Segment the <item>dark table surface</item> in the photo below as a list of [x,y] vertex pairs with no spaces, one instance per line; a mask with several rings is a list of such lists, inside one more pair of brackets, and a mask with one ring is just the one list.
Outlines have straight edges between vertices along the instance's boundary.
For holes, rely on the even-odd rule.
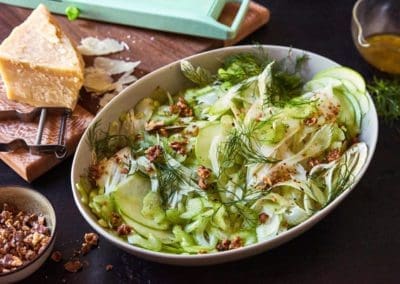
[[[192,268],[171,266],[148,262],[132,256],[113,246],[107,240],[101,240],[99,248],[91,252],[84,258],[89,265],[80,272],[74,274],[64,271],[62,264],[48,260],[43,267],[29,278],[25,283],[182,283],[190,282],[249,283],[350,283],[399,283],[400,269],[400,173],[398,167],[400,159],[399,145],[400,141],[399,124],[389,127],[381,123],[378,144],[373,160],[363,179],[345,201],[331,214],[303,235],[275,249],[241,261],[209,267],[200,267]],[[259,30],[243,42],[268,44],[287,45],[315,52],[360,71],[368,80],[375,72],[359,56],[352,42],[350,31],[351,9],[355,1],[351,0],[271,0],[259,2],[270,8],[272,14],[270,23]],[[4,163],[0,162],[0,185],[18,184],[33,187],[47,196],[55,207],[58,221],[58,233],[55,249],[59,250],[66,256],[70,256],[74,248],[78,248],[83,234],[92,230],[81,216],[73,201],[70,182],[70,172],[72,159],[70,158],[31,184],[27,184]],[[108,263],[113,265],[112,271],[106,272],[105,267]]]

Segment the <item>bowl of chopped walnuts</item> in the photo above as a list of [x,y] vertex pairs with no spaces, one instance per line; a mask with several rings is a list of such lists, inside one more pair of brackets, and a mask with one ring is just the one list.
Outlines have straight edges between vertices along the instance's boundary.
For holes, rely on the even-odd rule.
[[45,261],[49,256],[55,241],[56,218],[54,209],[48,199],[38,192],[27,188],[15,186],[0,187],[0,283],[9,283],[19,281],[27,277],[37,270]]

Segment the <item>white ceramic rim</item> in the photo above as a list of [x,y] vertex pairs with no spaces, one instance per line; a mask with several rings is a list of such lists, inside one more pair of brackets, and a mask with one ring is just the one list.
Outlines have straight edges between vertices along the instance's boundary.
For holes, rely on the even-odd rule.
[[[152,251],[136,246],[132,245],[118,237],[113,235],[108,231],[102,227],[89,215],[85,211],[75,186],[75,171],[76,153],[74,157],[71,174],[71,184],[75,202],[81,214],[90,225],[94,229],[109,241],[121,248],[135,255],[152,261],[177,265],[189,266],[208,265],[228,262],[244,258],[264,252],[290,240],[306,231],[318,222],[342,202],[358,183],[366,171],[371,161],[375,151],[378,135],[378,121],[376,109],[371,97],[367,94],[370,105],[370,111],[376,123],[376,131],[372,139],[372,144],[368,150],[368,157],[366,162],[359,173],[356,177],[353,184],[327,206],[313,215],[308,219],[300,224],[282,233],[270,240],[260,242],[236,249],[220,252],[206,254],[188,255],[176,254]],[[211,50],[203,53],[198,54],[173,62],[146,75],[133,84],[128,87],[117,96],[110,101],[95,117],[84,133],[77,147],[77,153],[82,143],[86,143],[85,138],[88,131],[99,117],[110,108],[112,108],[114,103],[126,96],[135,88],[137,82],[144,80],[156,73],[169,69],[173,65],[182,60],[190,60],[199,56],[209,55],[220,52],[222,50],[236,51],[240,52],[243,49],[252,49],[255,45],[241,45]],[[279,49],[286,49],[304,53],[331,63],[334,66],[341,66],[337,62],[315,53],[305,50],[285,46],[273,45],[262,45],[262,47],[268,50]]]

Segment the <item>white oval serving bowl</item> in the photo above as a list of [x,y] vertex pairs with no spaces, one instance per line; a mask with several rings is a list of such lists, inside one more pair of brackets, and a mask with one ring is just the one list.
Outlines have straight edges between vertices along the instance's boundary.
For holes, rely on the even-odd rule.
[[[240,259],[263,252],[287,242],[310,228],[334,209],[352,190],[365,172],[371,160],[376,147],[378,132],[378,121],[376,111],[371,97],[367,95],[370,105],[370,109],[363,118],[360,139],[368,145],[368,156],[367,161],[360,172],[356,177],[352,186],[345,191],[326,207],[312,216],[307,220],[270,240],[229,251],[206,254],[192,255],[183,255],[155,252],[131,245],[125,241],[112,234],[97,223],[97,219],[88,206],[84,205],[80,200],[79,192],[75,186],[81,176],[86,174],[91,160],[91,152],[87,142],[88,130],[86,130],[77,148],[72,166],[71,181],[75,202],[81,213],[88,223],[102,236],[117,246],[132,254],[145,259],[157,262],[178,265],[192,266],[216,264]],[[179,60],[159,69],[145,76],[127,88],[111,101],[105,108],[100,111],[88,129],[97,121],[101,120],[101,128],[106,129],[109,123],[117,119],[121,113],[130,109],[141,99],[151,94],[158,85],[172,94],[191,85],[181,73]],[[321,70],[340,65],[331,60],[311,52],[287,47],[266,45],[261,47],[268,52],[269,56],[275,59],[280,59],[288,55],[289,51],[296,57],[306,53],[309,57],[303,76],[305,80],[310,80],[314,74]],[[193,64],[201,66],[213,71],[220,67],[222,59],[232,54],[243,52],[255,52],[254,46],[237,46],[218,49],[185,58]]]

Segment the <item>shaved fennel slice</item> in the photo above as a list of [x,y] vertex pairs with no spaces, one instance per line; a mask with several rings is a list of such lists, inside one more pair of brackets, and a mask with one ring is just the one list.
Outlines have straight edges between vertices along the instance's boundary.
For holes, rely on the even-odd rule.
[[267,65],[263,71],[258,77],[258,87],[260,98],[263,99],[266,95],[267,97],[267,88],[271,86],[272,82],[272,68],[275,62],[276,61],[273,61]]
[[[100,161],[98,166],[101,170],[101,175],[96,181],[99,187],[104,189],[105,194],[108,194],[114,191],[117,185],[122,181],[126,179],[127,175],[134,173],[137,169],[137,165],[135,161],[131,155],[131,150],[127,147],[122,149],[110,158]],[[126,167],[129,171],[122,171],[122,167]]]
[[304,148],[293,156],[283,162],[290,164],[294,164],[302,161],[309,158],[314,157],[326,150],[330,146],[332,138],[332,126],[330,124],[322,126],[318,131],[317,130],[308,143],[304,147]]
[[278,233],[281,222],[281,217],[275,213],[275,209],[271,206],[265,205],[262,210],[261,213],[265,213],[268,217],[268,221],[263,224],[258,225],[256,229],[257,238],[259,242],[268,240],[274,238],[277,234]]
[[368,150],[366,145],[363,141],[352,146],[338,159],[329,163],[320,164],[312,168],[310,171],[308,180],[311,187],[315,190],[317,187],[312,180],[319,176],[323,177],[324,182],[327,189],[326,196],[326,203],[320,203],[324,205],[328,202],[332,200],[333,196],[348,188],[353,181],[353,178],[359,173],[366,161]]
[[211,163],[212,169],[212,171],[215,173],[213,174],[219,175],[220,174],[220,170],[218,158],[219,146],[222,141],[223,141],[224,137],[224,135],[216,135],[218,136],[214,137],[211,143],[209,151],[209,159]]
[[[255,181],[256,186],[262,184],[265,176],[271,176],[274,172],[279,171],[286,169],[293,168],[294,165],[302,161],[316,156],[320,154],[324,151],[329,147],[331,143],[332,133],[332,128],[330,124],[322,126],[319,130],[317,130],[308,143],[304,146],[302,150],[286,159],[283,160],[271,166],[271,164],[266,164],[262,167],[258,171],[253,173],[254,177],[251,181]],[[253,182],[249,183],[252,184]]]
[[294,205],[286,210],[283,216],[288,224],[291,225],[295,225],[299,224],[307,219],[310,215],[307,211],[296,205]]

